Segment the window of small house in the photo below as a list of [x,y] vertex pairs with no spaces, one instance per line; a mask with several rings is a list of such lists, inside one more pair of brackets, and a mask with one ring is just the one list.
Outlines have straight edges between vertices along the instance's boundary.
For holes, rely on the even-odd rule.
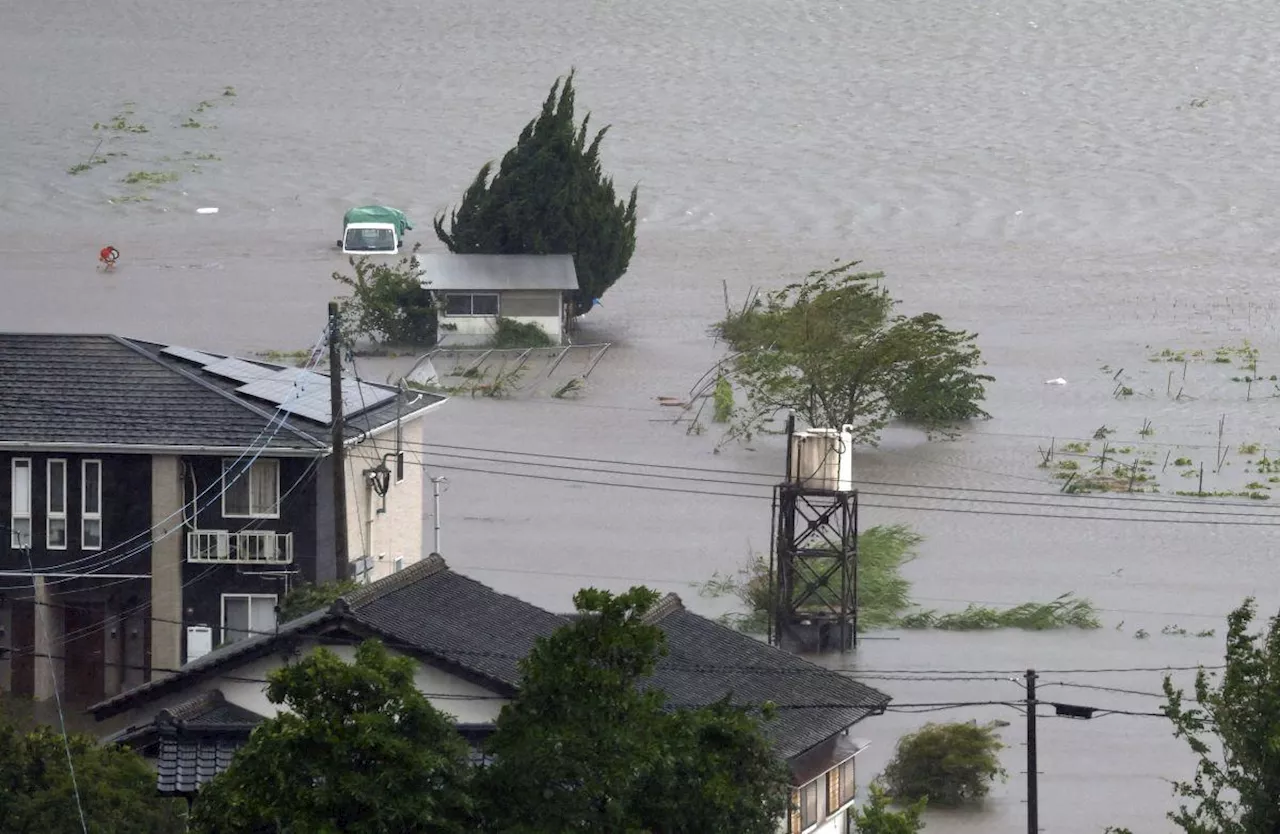
[[498,316],[499,302],[498,295],[494,293],[448,293],[445,299],[445,315],[450,316]]
[[835,809],[843,806],[854,799],[856,786],[855,779],[854,758],[849,759],[827,773],[827,800],[829,809]]
[[242,517],[275,518],[279,516],[279,460],[260,459],[253,462],[246,471],[244,462],[225,458],[223,466],[222,516],[227,517]]
[[821,779],[815,779],[799,789],[793,794],[795,805],[793,809],[791,827],[792,834],[798,834],[815,826],[821,821],[823,814],[822,800],[820,786]]

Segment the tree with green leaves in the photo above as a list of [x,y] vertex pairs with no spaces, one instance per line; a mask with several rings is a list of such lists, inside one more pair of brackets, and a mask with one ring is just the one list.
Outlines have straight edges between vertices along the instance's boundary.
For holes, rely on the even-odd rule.
[[156,774],[138,754],[117,746],[100,746],[91,736],[74,734],[67,737],[50,726],[41,726],[23,734],[0,718],[0,831],[16,834],[80,834],[85,829],[96,834],[177,834],[185,830],[185,803],[156,796]]
[[900,801],[928,800],[931,805],[953,807],[977,801],[986,796],[993,780],[1006,778],[1006,774],[999,761],[999,751],[1004,748],[994,725],[972,722],[929,723],[917,731],[900,737],[894,756],[880,777],[889,796]]
[[1262,634],[1251,633],[1257,607],[1253,598],[1249,598],[1229,616],[1226,641],[1225,668],[1221,673],[1197,672],[1192,701],[1166,677],[1163,688],[1168,702],[1164,710],[1173,722],[1175,737],[1184,738],[1199,760],[1193,780],[1175,783],[1175,795],[1191,801],[1169,816],[1186,834],[1272,834],[1280,830],[1280,706],[1280,616],[1271,617]]
[[857,260],[810,273],[804,278],[726,315],[714,328],[715,335],[727,343],[733,352],[722,366],[747,399],[730,428],[730,436],[746,439],[772,423],[780,412],[790,411],[815,428],[851,426],[855,442],[876,442],[882,429],[894,418],[934,433],[953,435],[964,422],[989,416],[980,406],[991,376],[978,372],[983,363],[975,334],[946,328],[938,314],[924,313],[909,317],[895,312],[898,304],[880,283],[884,273],[856,272]]
[[301,661],[271,672],[267,693],[269,700],[290,710],[262,722],[228,768],[203,788],[192,813],[192,831],[213,834],[339,834],[380,834],[405,831],[460,832],[474,831],[469,786],[469,750],[449,717],[436,710],[414,684],[414,661],[392,655],[377,641],[367,641],[358,647],[351,665],[322,647]]
[[463,196],[460,205],[446,218],[443,213],[434,219],[436,234],[451,252],[461,254],[568,254],[573,256],[580,286],[573,303],[575,315],[585,314],[626,271],[635,248],[637,187],[626,201],[617,198],[612,179],[603,174],[599,150],[609,127],[589,134],[590,115],[575,125],[573,73],[553,85],[538,117],[528,124],[491,178],[493,163],[485,163]]
[[664,692],[642,685],[666,650],[662,630],[643,621],[658,595],[648,589],[634,588],[620,596],[589,588],[575,595],[579,619],[538,642],[522,664],[518,697],[503,708],[488,749],[495,759],[477,778],[488,830],[517,834],[540,832],[582,832],[733,831],[737,834],[774,834],[788,798],[788,776],[761,733],[758,714],[725,702],[698,709],[666,710]]
[[421,268],[416,256],[419,244],[414,246],[414,253],[395,262],[382,261],[366,256],[353,257],[349,259],[354,275],[333,272],[333,279],[351,289],[351,295],[339,301],[341,334],[348,347],[363,339],[376,343],[402,345],[433,345],[437,342],[438,324],[437,310],[430,293],[421,283]]
[[363,586],[357,581],[352,579],[340,579],[318,584],[303,583],[290,589],[280,604],[279,621],[284,623],[329,606],[340,597],[354,592]]
[[926,827],[922,817],[928,800],[922,798],[900,809],[895,809],[891,798],[885,788],[876,781],[869,786],[870,795],[868,799],[857,807],[853,820],[857,834],[917,834]]

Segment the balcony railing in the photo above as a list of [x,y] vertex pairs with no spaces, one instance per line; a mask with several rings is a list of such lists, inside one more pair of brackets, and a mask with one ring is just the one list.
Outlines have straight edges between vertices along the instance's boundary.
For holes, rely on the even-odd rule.
[[293,560],[293,534],[257,530],[235,531],[200,530],[188,532],[187,551],[187,561],[195,563],[268,564],[290,564]]

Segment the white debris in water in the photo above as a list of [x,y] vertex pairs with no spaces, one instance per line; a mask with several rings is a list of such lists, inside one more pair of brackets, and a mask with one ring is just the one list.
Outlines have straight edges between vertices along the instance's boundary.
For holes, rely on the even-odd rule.
[[205,207],[196,209],[198,214],[215,214],[220,210],[216,207]]
[[1043,384],[1050,385],[1066,385],[1067,381],[1063,378],[1059,377],[1054,379],[1046,380]]

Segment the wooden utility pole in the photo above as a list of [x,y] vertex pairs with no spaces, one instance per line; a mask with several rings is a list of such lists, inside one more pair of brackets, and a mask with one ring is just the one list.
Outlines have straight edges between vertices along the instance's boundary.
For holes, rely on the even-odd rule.
[[1027,746],[1026,757],[1027,776],[1028,834],[1038,834],[1038,792],[1036,716],[1036,684],[1037,674],[1034,669],[1028,669],[1025,674],[1026,684],[1026,703],[1027,719],[1026,742]]
[[349,561],[347,519],[344,419],[342,396],[340,322],[337,302],[330,302],[328,307],[329,323],[329,373],[330,377],[333,510],[334,516],[334,551],[338,579],[351,579],[352,567]]

